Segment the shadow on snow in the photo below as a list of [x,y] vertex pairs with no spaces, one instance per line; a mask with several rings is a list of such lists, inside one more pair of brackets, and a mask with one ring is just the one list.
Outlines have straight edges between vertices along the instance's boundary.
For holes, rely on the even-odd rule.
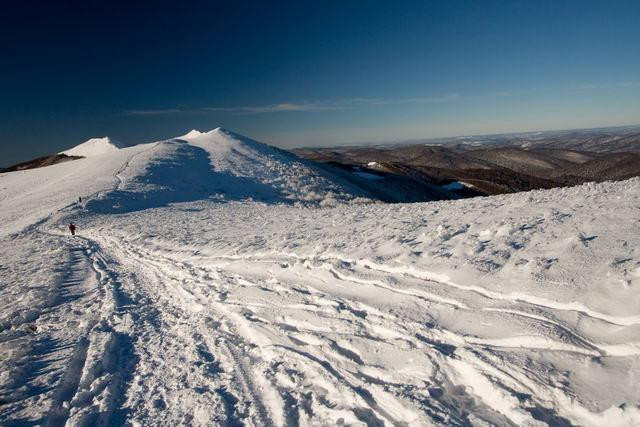
[[229,201],[254,200],[269,203],[293,203],[275,188],[248,177],[237,176],[227,172],[214,170],[207,153],[204,149],[190,145],[178,140],[161,143],[178,146],[170,154],[153,161],[142,175],[131,178],[126,184],[126,188],[109,191],[88,201],[86,205],[87,209],[96,213],[124,213],[166,206],[173,203],[187,202],[199,200]]

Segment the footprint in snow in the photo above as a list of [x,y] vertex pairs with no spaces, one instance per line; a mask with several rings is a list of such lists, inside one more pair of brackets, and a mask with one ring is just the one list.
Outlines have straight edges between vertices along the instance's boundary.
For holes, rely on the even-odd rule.
[[538,265],[544,268],[545,269],[549,269],[560,260],[557,258],[541,258],[537,260]]
[[589,247],[589,243],[598,237],[595,235],[588,236],[582,233],[580,233],[578,237],[579,240],[585,247]]

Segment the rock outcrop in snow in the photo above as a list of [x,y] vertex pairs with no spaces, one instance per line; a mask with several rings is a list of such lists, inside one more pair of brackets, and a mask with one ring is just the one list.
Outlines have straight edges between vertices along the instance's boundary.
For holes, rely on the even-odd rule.
[[107,136],[102,138],[92,138],[81,144],[68,150],[62,152],[59,154],[64,154],[70,156],[90,157],[113,152],[125,147],[124,144],[117,142]]

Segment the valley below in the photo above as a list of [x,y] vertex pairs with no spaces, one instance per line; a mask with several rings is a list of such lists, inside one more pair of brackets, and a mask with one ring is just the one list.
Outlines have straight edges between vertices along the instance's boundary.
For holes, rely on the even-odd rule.
[[404,142],[376,146],[315,148],[302,148],[293,150],[297,154],[308,159],[333,165],[351,171],[364,171],[375,174],[381,178],[394,179],[400,178],[414,181],[414,186],[448,190],[450,194],[435,195],[425,190],[423,201],[445,198],[459,198],[510,193],[575,185],[587,182],[597,182],[626,179],[640,175],[640,128],[635,127],[614,128],[475,136]]

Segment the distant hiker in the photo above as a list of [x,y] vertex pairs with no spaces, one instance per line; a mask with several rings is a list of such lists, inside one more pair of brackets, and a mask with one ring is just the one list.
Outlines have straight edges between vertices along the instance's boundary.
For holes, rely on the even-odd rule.
[[82,198],[80,196],[78,199],[78,203],[81,203],[82,202]]
[[69,223],[69,225],[68,227],[70,232],[72,236],[75,236],[75,231],[76,227],[73,223]]

